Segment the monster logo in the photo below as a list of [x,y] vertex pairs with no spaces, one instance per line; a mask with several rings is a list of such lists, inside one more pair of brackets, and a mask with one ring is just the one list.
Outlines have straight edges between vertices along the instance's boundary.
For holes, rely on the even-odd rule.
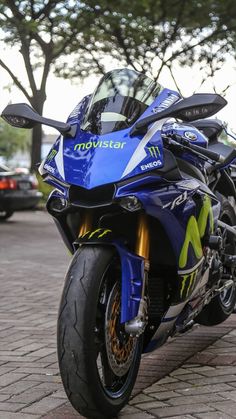
[[180,294],[180,298],[183,299],[187,298],[191,293],[191,292],[194,288],[197,276],[198,270],[196,270],[188,274],[182,275],[181,276],[181,283]]
[[46,162],[51,162],[53,158],[57,155],[57,151],[54,149],[52,149],[46,159],[48,161]]
[[153,157],[158,158],[160,155],[160,151],[158,146],[150,146],[152,147],[147,147],[148,151],[152,158]]

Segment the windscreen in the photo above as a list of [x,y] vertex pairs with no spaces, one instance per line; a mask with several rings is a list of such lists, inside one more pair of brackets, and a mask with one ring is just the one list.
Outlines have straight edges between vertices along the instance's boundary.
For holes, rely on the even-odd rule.
[[163,88],[160,85],[145,75],[129,69],[123,69],[119,70],[114,70],[108,73],[103,77],[91,98],[83,121],[81,125],[82,129],[98,135],[104,134],[127,128],[134,124],[134,123],[159,94]]

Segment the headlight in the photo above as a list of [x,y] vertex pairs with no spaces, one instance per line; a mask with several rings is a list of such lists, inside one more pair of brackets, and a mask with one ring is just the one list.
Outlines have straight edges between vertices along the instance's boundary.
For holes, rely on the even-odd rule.
[[122,198],[119,200],[119,204],[120,206],[128,211],[132,212],[140,210],[142,208],[142,204],[141,203],[138,199],[137,197],[133,196],[129,196]]
[[48,207],[49,211],[59,213],[66,209],[67,207],[67,200],[63,198],[55,197],[53,197],[49,202]]

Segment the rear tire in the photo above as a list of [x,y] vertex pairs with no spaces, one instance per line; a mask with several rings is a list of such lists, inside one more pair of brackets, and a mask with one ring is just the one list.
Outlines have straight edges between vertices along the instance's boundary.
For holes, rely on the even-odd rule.
[[[58,351],[59,365],[63,384],[67,395],[72,405],[80,414],[90,418],[103,418],[114,417],[128,401],[136,379],[140,361],[142,346],[142,338],[132,338],[126,334],[123,327],[119,321],[120,299],[119,297],[120,279],[119,260],[113,249],[90,245],[84,246],[76,252],[67,274],[59,311],[58,326]],[[127,357],[128,352],[128,361],[122,358]],[[129,359],[129,350],[131,355]]]
[[[221,323],[227,319],[234,310],[235,305],[236,301],[236,289],[235,284],[234,286],[218,295],[212,299],[208,305],[204,307],[200,314],[197,316],[196,320],[199,324],[207,326],[213,326]],[[233,209],[226,199],[224,199],[222,205],[220,220],[232,226],[236,224],[236,218]],[[227,253],[235,255],[236,253],[236,244],[234,235],[227,232],[226,241]],[[231,273],[235,276],[235,272]]]

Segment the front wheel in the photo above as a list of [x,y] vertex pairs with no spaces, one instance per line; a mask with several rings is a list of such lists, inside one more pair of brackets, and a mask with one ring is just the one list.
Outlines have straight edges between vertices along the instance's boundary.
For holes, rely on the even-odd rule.
[[96,246],[85,246],[78,250],[73,259],[68,271],[61,300],[58,323],[58,351],[59,365],[63,384],[67,395],[74,408],[84,416],[92,418],[114,417],[128,401],[135,382],[140,362],[142,346],[142,338],[132,337],[125,332],[124,326],[120,322],[120,312],[121,300],[120,295],[121,275],[120,262],[113,249]]

